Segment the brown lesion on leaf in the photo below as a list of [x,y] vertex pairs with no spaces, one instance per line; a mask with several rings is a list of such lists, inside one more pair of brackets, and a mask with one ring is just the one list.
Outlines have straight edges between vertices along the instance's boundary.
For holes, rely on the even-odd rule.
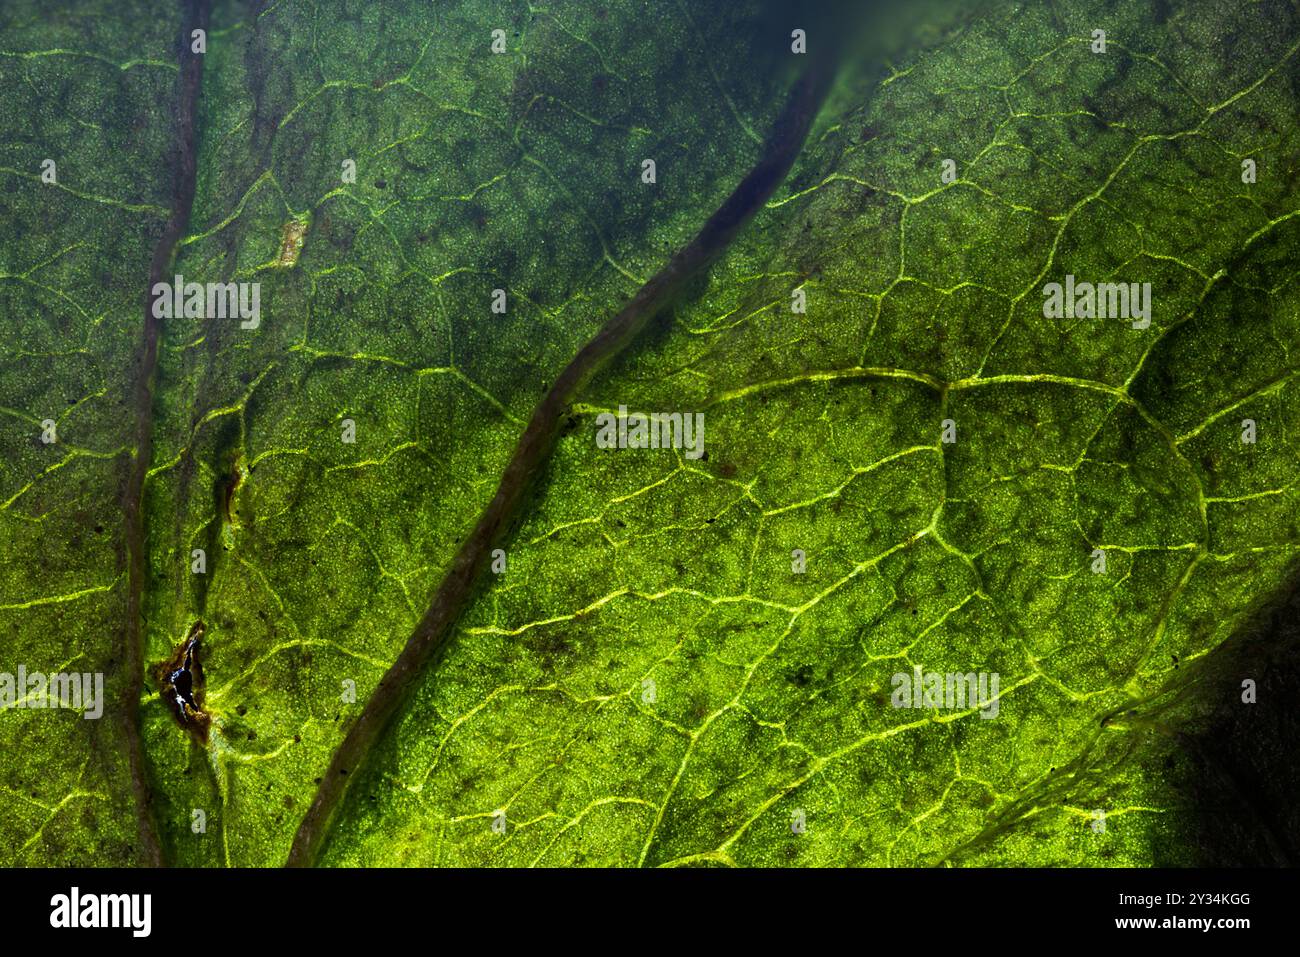
[[303,248],[309,224],[307,219],[293,219],[283,225],[282,230],[280,250],[275,262],[276,267],[289,268],[296,264]]
[[179,724],[206,746],[211,718],[203,709],[205,685],[199,654],[201,641],[205,628],[203,621],[196,621],[183,641],[179,644],[168,659],[155,665],[153,673],[161,691],[162,699]]
[[226,523],[230,526],[236,528],[241,527],[242,523],[237,502],[237,494],[248,475],[249,470],[244,461],[242,454],[236,453],[232,458],[232,463],[227,475],[222,479],[220,492]]

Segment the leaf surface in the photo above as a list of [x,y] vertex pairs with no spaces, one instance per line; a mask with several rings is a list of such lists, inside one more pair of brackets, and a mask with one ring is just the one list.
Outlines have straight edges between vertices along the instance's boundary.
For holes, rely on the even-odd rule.
[[[1287,587],[1300,539],[1296,502],[1300,220],[1296,9],[1281,1],[1241,6],[1141,4],[897,10],[845,38],[841,75],[783,184],[708,270],[580,391],[503,540],[505,572],[482,574],[441,655],[400,688],[400,707],[333,809],[320,863],[432,865],[833,865],[1191,863],[1186,794],[1160,769],[1234,672],[1227,651],[1260,605]],[[806,60],[788,47],[792,21],[755,6],[611,3],[549,7],[468,3],[214,5],[194,111],[194,197],[165,277],[260,284],[261,320],[163,318],[156,369],[141,357],[145,294],[184,166],[175,149],[189,23],[119,6],[97,18],[43,17],[20,4],[0,22],[0,60],[15,130],[1,141],[7,231],[0,288],[11,320],[0,363],[0,523],[8,551],[0,597],[6,669],[105,672],[106,718],[12,707],[0,714],[5,751],[0,826],[10,863],[128,863],[148,854],[140,835],[155,827],[168,862],[196,866],[281,865],[333,756],[429,607],[543,397],[576,354],[698,231],[757,163]],[[140,663],[163,662],[200,620],[208,744],[178,728],[155,682],[130,667],[130,484],[147,424]],[[704,457],[672,449],[597,449],[597,416],[620,409],[704,414]],[[1043,288],[1077,281],[1151,283],[1150,328],[1119,318],[1045,318]],[[891,707],[895,675],[997,673],[997,713]],[[137,800],[131,747],[139,750],[152,802]],[[143,376],[154,384],[147,420],[133,400]],[[40,182],[45,155],[58,161],[58,185]],[[41,442],[42,419],[57,421],[58,442]]]

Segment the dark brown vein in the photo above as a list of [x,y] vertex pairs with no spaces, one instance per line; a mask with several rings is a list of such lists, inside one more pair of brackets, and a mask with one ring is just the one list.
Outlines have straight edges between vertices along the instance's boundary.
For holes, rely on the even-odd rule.
[[146,574],[143,503],[145,479],[150,465],[154,390],[157,368],[160,321],[154,317],[152,289],[170,269],[176,245],[186,228],[195,191],[196,173],[194,114],[202,76],[202,56],[190,53],[192,30],[208,28],[210,0],[183,0],[179,53],[180,63],[179,94],[175,117],[177,136],[171,212],[165,229],[153,252],[144,304],[144,320],[134,375],[133,405],[136,417],[134,454],[122,496],[129,579],[123,643],[125,665],[128,676],[119,713],[127,749],[142,861],[152,867],[166,864],[152,809],[152,794],[144,762],[139,723],[139,704],[144,682],[143,651],[143,598]]
[[356,774],[415,681],[446,647],[456,622],[491,551],[515,517],[531,483],[552,450],[560,422],[574,396],[591,377],[626,346],[679,294],[685,284],[718,257],[790,171],[834,76],[834,57],[824,54],[814,59],[797,83],[766,144],[763,157],[699,231],[575,356],[540,402],[519,439],[494,496],[456,554],[431,603],[397,660],[384,675],[338,749],[296,834],[286,866],[312,866],[317,860],[349,781]]

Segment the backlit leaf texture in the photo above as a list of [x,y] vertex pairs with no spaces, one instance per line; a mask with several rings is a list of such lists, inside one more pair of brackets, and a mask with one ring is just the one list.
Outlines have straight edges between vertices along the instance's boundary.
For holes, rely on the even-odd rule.
[[[0,668],[105,673],[105,716],[13,707],[0,712],[0,844],[6,864],[280,866],[340,747],[449,576],[537,409],[573,358],[694,237],[765,156],[809,65],[837,55],[838,72],[787,175],[718,256],[566,403],[562,426],[500,538],[505,570],[482,569],[439,654],[401,685],[394,715],[351,773],[310,861],[324,865],[759,866],[1201,864],[1198,736],[1224,701],[1240,709],[1243,637],[1295,586],[1300,372],[1300,12],[1292,2],[879,4],[850,15],[755,3],[283,3],[7,5],[0,15],[0,74],[4,81],[0,488]],[[162,318],[154,363],[143,348],[152,264],[162,247],[165,280],[260,283],[261,320]],[[1121,318],[1046,318],[1044,286],[1076,280],[1151,284],[1150,327]],[[703,450],[597,448],[597,417],[618,411],[704,413]],[[915,669],[1000,676],[996,711],[894,708],[892,681]],[[208,743],[178,728],[152,672],[201,620]],[[1266,810],[1223,824],[1273,854],[1283,844]],[[140,574],[131,575],[133,506],[139,509]],[[807,26],[808,53],[791,52],[791,30]]]

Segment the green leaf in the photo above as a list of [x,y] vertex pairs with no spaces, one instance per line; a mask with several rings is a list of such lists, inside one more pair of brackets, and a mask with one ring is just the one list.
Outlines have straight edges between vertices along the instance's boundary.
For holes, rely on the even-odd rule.
[[[0,523],[7,553],[0,590],[1,668],[105,673],[105,718],[13,707],[0,713],[0,796],[0,832],[10,863],[240,865],[346,865],[1055,865],[1196,863],[1195,798],[1163,771],[1225,696],[1241,708],[1238,644],[1258,609],[1289,588],[1300,538],[1296,495],[1300,228],[1298,17],[1292,4],[907,5],[845,22],[756,4],[604,3],[539,8],[469,0],[455,4],[200,5],[161,21],[118,5],[98,16],[0,13],[0,71],[10,94],[0,164],[8,182],[0,288],[10,320],[0,364]],[[162,318],[154,369],[145,318],[154,255],[163,280],[260,283],[261,320]],[[597,416],[620,409],[704,414],[704,451],[597,448]],[[1151,320],[1045,317],[1045,284],[1082,281],[1151,283]],[[735,233],[721,228],[773,157],[837,44],[840,73],[775,194]],[[997,674],[997,704],[942,709],[893,707],[895,676],[924,672]],[[206,742],[179,726],[154,673],[200,621]],[[646,328],[566,379],[573,357],[631,313]],[[703,262],[657,310],[653,277],[694,248]],[[480,537],[499,487],[519,493]],[[790,30],[807,25],[809,53],[790,53]],[[207,53],[191,54],[189,29],[205,22]],[[183,156],[188,103],[194,118],[193,166]],[[44,157],[57,160],[58,185],[40,182]]]

